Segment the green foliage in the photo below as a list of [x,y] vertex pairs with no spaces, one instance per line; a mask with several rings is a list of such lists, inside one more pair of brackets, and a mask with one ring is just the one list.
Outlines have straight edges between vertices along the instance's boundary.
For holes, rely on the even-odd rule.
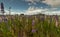
[[[17,18],[16,16],[14,20],[8,19],[7,23],[5,22],[0,22],[0,29],[1,33],[0,31],[0,36],[5,37],[19,37],[17,36],[24,37],[22,36],[27,37],[60,37],[60,27],[56,27],[55,25],[55,21],[53,20],[52,22],[48,23],[49,18],[48,20],[40,21],[38,20],[40,19],[36,18],[37,20],[34,19],[36,23],[34,27],[35,27],[36,31],[37,32],[32,33],[32,19],[28,18],[24,18],[20,19],[17,15]],[[27,21],[27,19],[28,19],[28,20]],[[23,21],[20,21],[21,20]]]

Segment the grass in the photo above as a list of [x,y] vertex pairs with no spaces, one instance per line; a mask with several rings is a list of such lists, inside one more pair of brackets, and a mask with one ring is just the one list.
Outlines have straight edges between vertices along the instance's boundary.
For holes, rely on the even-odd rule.
[[[15,17],[15,19],[11,20],[13,19],[8,19],[7,22],[0,22],[0,37],[60,37],[60,27],[59,26],[57,27],[55,26],[55,22],[57,21],[53,20],[51,21],[49,17],[49,20],[48,18],[44,20],[40,20],[40,18],[38,18],[34,19],[35,20],[35,24],[36,25],[32,26],[32,21],[33,19],[31,18],[22,18],[22,19],[19,17]],[[34,32],[32,32],[32,28],[33,29],[37,30]],[[49,23],[50,20],[51,22]]]

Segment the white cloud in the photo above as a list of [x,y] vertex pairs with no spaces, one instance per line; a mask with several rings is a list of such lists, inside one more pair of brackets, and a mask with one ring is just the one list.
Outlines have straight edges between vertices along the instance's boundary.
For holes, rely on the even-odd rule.
[[45,3],[52,6],[53,7],[59,7],[60,5],[60,0],[24,0],[27,2],[31,2],[27,4],[29,5],[34,4],[36,4],[36,2],[40,2]]
[[46,0],[42,2],[50,5],[53,7],[57,7],[60,6],[60,0]]
[[60,11],[46,11],[42,14],[51,15],[60,15]]
[[33,3],[36,2],[40,2],[40,0],[25,0],[25,1]]
[[[20,15],[21,14],[30,15],[41,14],[39,13],[44,14],[49,15],[47,14],[52,15],[57,15],[55,14],[60,15],[60,11],[53,11],[57,9],[57,8],[45,9],[47,8],[43,9],[42,7],[40,8],[32,6],[31,5],[28,9],[23,12],[15,12],[11,11],[11,15],[19,14]],[[9,11],[7,10],[5,10],[6,13],[4,14],[9,14]]]
[[43,13],[42,11],[45,11],[49,9],[43,9],[36,7],[33,6],[33,7],[30,6],[26,11],[24,14],[27,15],[32,15],[36,14]]
[[[57,8],[51,8],[51,9],[42,9],[42,8],[34,7],[34,6],[33,7],[30,6],[24,13],[25,15],[35,15],[35,14],[40,14],[41,13],[41,14],[46,14],[46,15],[60,15],[60,11],[58,11],[56,10]],[[56,10],[56,11],[55,10]]]
[[29,5],[34,4],[35,6],[36,2],[40,2],[42,0],[24,0],[27,2],[31,2],[27,4]]

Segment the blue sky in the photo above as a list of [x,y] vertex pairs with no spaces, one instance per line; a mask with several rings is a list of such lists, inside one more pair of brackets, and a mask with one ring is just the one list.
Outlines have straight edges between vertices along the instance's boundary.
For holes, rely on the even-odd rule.
[[[9,7],[11,7],[12,12],[21,12],[26,13],[23,11],[30,11],[27,9],[31,8],[30,9],[34,7],[34,9],[33,10],[37,8],[39,9],[43,8],[41,9],[45,9],[57,8],[56,10],[60,10],[60,5],[58,1],[53,2],[53,0],[0,0],[0,4],[2,1],[4,4],[5,10],[9,10]],[[55,10],[56,9],[54,9],[54,10]]]

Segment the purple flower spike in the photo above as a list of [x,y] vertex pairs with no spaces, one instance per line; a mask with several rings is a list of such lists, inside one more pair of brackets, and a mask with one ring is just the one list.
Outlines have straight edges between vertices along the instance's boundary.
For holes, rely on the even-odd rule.
[[58,20],[58,16],[57,15],[55,16],[56,20]]
[[32,26],[34,26],[35,22],[35,20],[32,20]]
[[36,30],[34,29],[32,29],[32,33],[36,32]]
[[44,21],[44,17],[41,17],[41,21]]
[[5,19],[4,18],[4,22],[7,22],[9,20]]

